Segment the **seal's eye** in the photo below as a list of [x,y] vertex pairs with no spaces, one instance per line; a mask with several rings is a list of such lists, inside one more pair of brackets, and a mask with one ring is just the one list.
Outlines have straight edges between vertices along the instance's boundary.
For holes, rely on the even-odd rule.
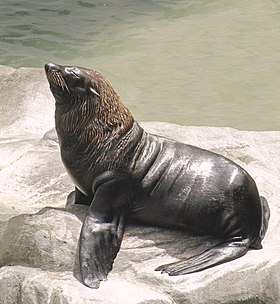
[[71,70],[71,72],[73,75],[74,76],[77,78],[78,78],[82,75],[80,75],[80,70],[76,68],[75,68]]
[[80,78],[82,76],[81,71],[77,68],[76,67],[72,68],[66,67],[65,70],[65,74],[67,77]]
[[84,90],[85,88],[85,81],[82,73],[81,70],[75,67],[66,67],[65,70],[65,79],[68,86],[70,90],[74,91],[77,90]]

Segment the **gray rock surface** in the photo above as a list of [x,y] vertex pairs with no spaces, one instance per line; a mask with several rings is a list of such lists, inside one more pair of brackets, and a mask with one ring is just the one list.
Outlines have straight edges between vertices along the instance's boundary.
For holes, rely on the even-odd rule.
[[78,242],[80,230],[86,210],[86,206],[74,206],[64,209],[67,194],[74,189],[61,163],[56,136],[53,127],[54,103],[42,70],[34,69],[14,69],[0,66],[0,248],[0,304],[33,303],[63,304],[94,303],[136,303],[232,304],[236,303],[265,304],[280,303],[280,187],[279,183],[280,169],[280,132],[258,132],[238,131],[230,128],[188,127],[164,123],[142,123],[143,127],[148,131],[176,139],[183,142],[206,148],[231,158],[247,170],[255,179],[261,194],[267,198],[271,209],[271,218],[268,231],[264,241],[262,250],[253,250],[240,259],[198,273],[177,277],[170,277],[154,271],[157,266],[201,251],[217,242],[207,237],[195,237],[181,232],[153,227],[127,226],[123,243],[107,282],[103,282],[97,291],[83,286],[80,282],[78,267]]

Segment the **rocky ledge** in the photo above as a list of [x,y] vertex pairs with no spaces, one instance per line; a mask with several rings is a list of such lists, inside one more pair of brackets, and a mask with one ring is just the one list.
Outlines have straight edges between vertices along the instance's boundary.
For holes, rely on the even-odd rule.
[[227,304],[241,303],[252,304],[270,304],[280,303],[280,189],[279,181],[280,171],[280,132],[259,132],[239,131],[229,128],[197,127],[189,127],[157,122],[141,124],[146,130],[217,152],[237,162],[249,172],[255,179],[261,195],[267,198],[271,211],[271,217],[267,234],[264,241],[262,250],[252,250],[242,258],[198,273],[177,277],[170,277],[154,271],[157,266],[208,248],[215,240],[205,237],[194,237],[181,232],[151,227],[127,226],[121,248],[107,282],[103,282],[98,290],[87,288],[80,283],[77,248],[80,230],[86,210],[86,206],[73,206],[65,210],[66,196],[74,188],[61,163],[56,135],[53,129],[54,104],[43,70],[35,69],[0,67],[0,196],[0,304],[28,303],[69,304],[87,303],[126,304],[142,303]]

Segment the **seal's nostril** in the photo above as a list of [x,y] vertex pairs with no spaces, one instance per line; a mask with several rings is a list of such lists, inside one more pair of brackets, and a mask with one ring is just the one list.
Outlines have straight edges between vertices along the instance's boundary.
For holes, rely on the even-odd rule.
[[45,68],[46,74],[49,70],[53,69],[57,69],[60,67],[57,65],[52,63],[49,63],[45,64]]
[[45,66],[45,72],[48,72],[49,70],[49,66],[50,68],[49,64],[45,64],[44,68]]

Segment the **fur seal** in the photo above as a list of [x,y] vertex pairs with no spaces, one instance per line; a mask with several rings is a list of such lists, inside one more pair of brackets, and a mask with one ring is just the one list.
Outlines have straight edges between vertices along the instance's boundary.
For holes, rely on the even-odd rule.
[[83,283],[92,288],[98,288],[101,281],[105,280],[119,251],[123,235],[125,221],[131,220],[135,223],[187,230],[202,234],[208,234],[223,240],[220,244],[200,254],[181,261],[161,266],[155,269],[173,276],[196,272],[241,257],[251,248],[262,249],[261,242],[266,232],[270,214],[269,207],[265,198],[260,197],[255,183],[251,176],[241,167],[225,157],[199,148],[145,132],[134,119],[131,113],[121,102],[119,97],[106,78],[96,71],[83,68],[57,65],[50,63],[45,65],[46,75],[56,102],[55,123],[60,145],[62,160],[75,185],[75,203],[85,204],[90,206],[82,227],[80,238],[80,268]]

